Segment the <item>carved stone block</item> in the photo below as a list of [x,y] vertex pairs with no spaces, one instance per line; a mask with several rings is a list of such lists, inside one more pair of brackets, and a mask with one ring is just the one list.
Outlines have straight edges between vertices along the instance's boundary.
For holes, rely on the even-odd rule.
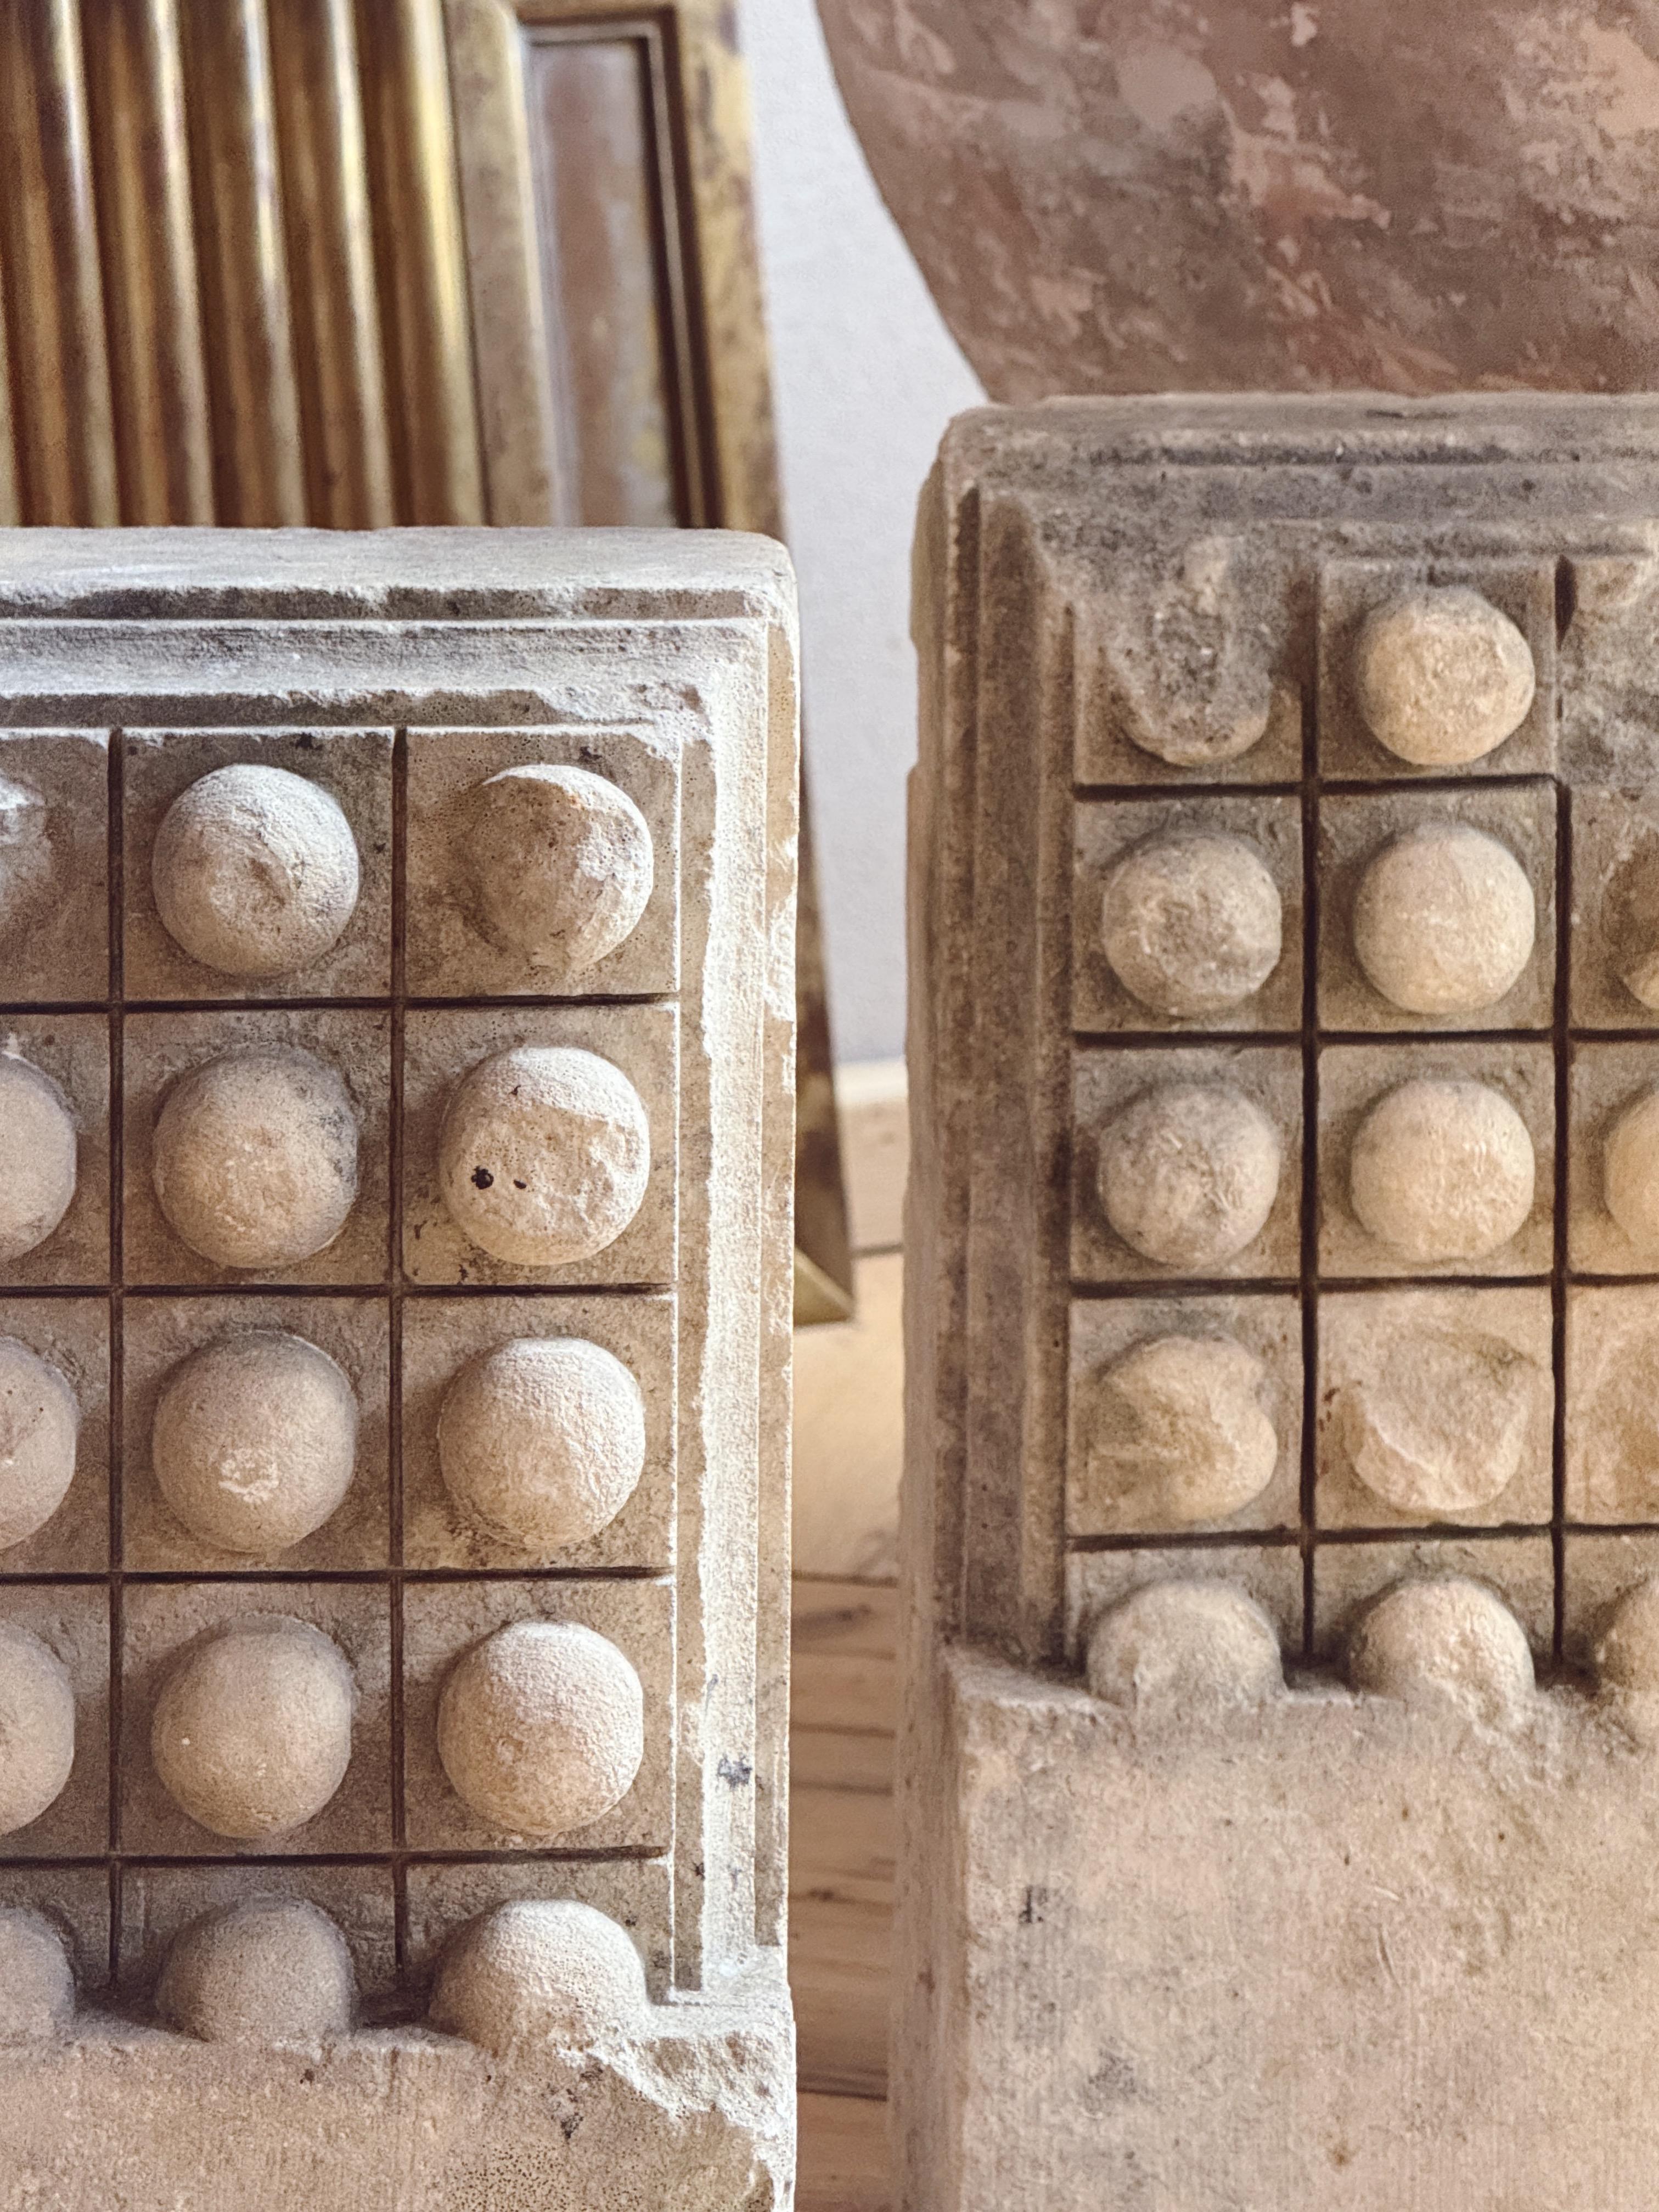
[[793,586],[777,547],[744,538],[395,532],[370,537],[30,532],[0,554],[0,2202],[69,2212],[592,2212],[628,2203],[740,2212],[791,2201],[794,2054],[784,1959],[796,720]]
[[1381,2212],[1397,2205],[1645,2212],[1659,2142],[1640,1960],[1655,1911],[1648,1845],[1659,1721],[1659,406],[1507,396],[1429,404],[1328,398],[1076,402],[964,416],[951,431],[921,510],[916,570],[923,738],[912,808],[912,1161],[907,1252],[908,1418],[901,1568],[908,1590],[896,2096],[902,2199],[911,2212],[1137,2206],[1143,2212]]

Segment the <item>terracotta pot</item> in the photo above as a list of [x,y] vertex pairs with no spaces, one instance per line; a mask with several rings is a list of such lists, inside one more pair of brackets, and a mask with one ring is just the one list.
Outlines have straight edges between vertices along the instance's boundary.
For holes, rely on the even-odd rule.
[[994,397],[1015,402],[1052,393],[1176,389],[1373,387],[1406,392],[1515,386],[1622,391],[1659,384],[1659,5],[1649,0],[819,0],[841,86],[878,181],[954,332]]

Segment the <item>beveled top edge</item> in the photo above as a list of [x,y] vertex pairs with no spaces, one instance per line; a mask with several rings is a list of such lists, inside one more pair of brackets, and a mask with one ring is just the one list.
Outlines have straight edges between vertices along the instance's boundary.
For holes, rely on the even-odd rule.
[[795,626],[795,586],[790,557],[779,542],[754,533],[721,531],[448,527],[373,531],[0,528],[0,617],[62,617],[159,620],[500,621],[550,619],[610,621],[751,618]]
[[1308,393],[1201,393],[1056,398],[1024,407],[986,405],[957,416],[945,431],[943,450],[948,461],[971,474],[994,459],[1043,453],[1083,464],[1387,463],[1570,465],[1577,462],[1659,464],[1659,394],[1568,394],[1537,392],[1472,392],[1413,399],[1380,392]]

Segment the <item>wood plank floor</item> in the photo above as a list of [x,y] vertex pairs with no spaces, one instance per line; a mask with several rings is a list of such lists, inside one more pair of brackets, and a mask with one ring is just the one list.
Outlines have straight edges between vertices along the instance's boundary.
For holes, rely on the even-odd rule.
[[799,2048],[801,2212],[889,2212],[885,2123],[889,1979],[894,1858],[891,1786],[896,1706],[896,1591],[892,1585],[799,1577],[793,1585],[790,1954]]

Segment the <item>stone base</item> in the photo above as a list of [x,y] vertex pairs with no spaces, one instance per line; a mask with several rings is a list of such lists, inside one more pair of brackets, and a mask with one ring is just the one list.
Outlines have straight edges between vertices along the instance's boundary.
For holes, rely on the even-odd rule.
[[1659,2019],[1652,1997],[1659,1921],[1659,1766],[1613,1698],[1541,1691],[1512,1726],[1320,1685],[1208,1717],[1130,1714],[1075,1688],[956,1649],[937,1662],[940,1759],[910,1802],[902,1905],[907,1984],[900,2046],[929,2057],[899,2070],[896,2147],[909,2212],[1650,2212],[1659,2166]]
[[695,2001],[653,2008],[650,2033],[599,2043],[588,2052],[515,2051],[508,2063],[461,2040],[411,2028],[362,2032],[321,2050],[213,2045],[93,2013],[79,2017],[71,2041],[0,2051],[0,2207],[6,2212],[785,2212],[793,2201],[794,2051],[781,1958],[768,1963],[723,2005]]

